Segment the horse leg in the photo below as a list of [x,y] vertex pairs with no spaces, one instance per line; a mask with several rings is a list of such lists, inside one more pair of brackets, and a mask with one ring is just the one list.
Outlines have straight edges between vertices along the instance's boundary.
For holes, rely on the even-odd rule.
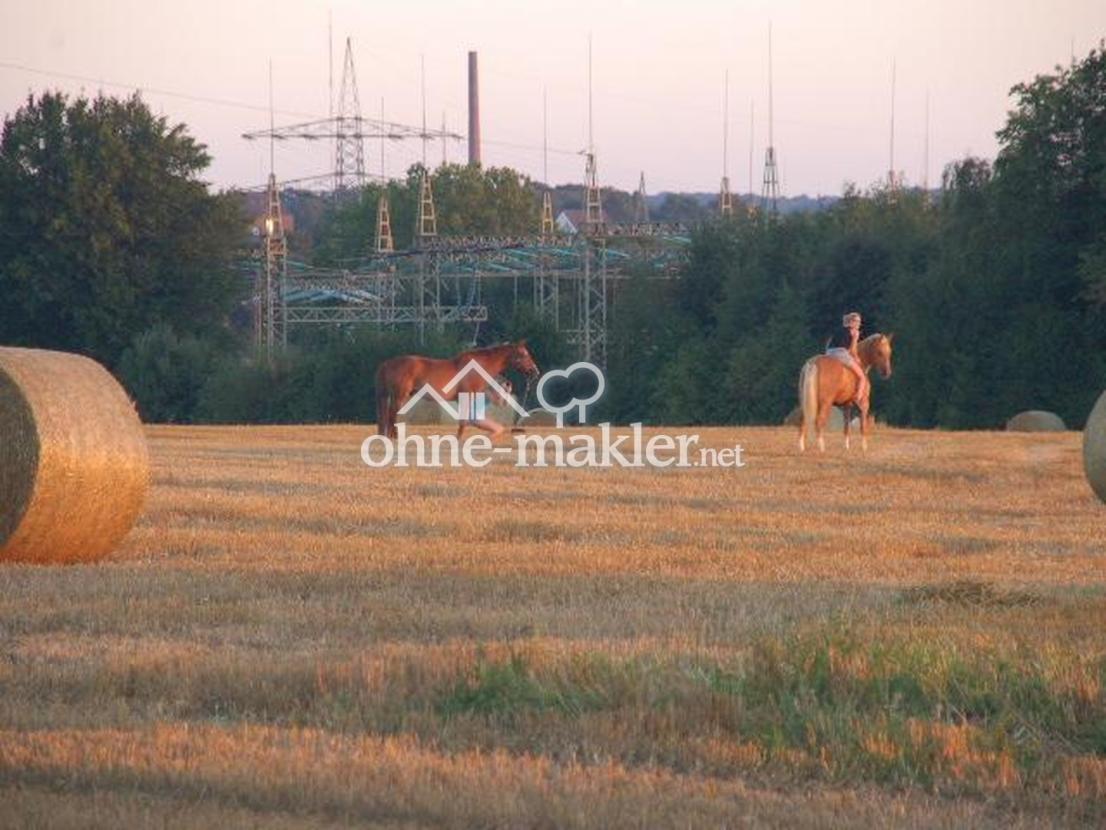
[[850,450],[850,433],[852,414],[852,410],[853,408],[851,404],[847,404],[843,407],[844,435],[844,445],[846,450]]
[[866,452],[868,448],[869,405],[869,401],[866,396],[859,404],[860,414],[860,424],[862,440],[862,451]]
[[832,404],[826,400],[820,399],[818,402],[818,407],[815,421],[815,425],[818,447],[820,452],[825,452],[825,444],[824,433],[830,410]]
[[413,390],[410,382],[396,387],[394,394],[391,399],[389,418],[392,440],[398,440],[398,434],[397,419],[399,410],[405,405],[411,396]]
[[818,379],[817,364],[809,361],[801,369],[798,388],[800,417],[799,422],[799,452],[805,452],[807,435],[813,424],[817,409],[817,389]]

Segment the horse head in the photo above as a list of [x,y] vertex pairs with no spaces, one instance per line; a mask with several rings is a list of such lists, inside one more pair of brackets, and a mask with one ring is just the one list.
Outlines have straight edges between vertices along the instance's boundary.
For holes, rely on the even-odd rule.
[[892,376],[892,348],[893,334],[878,334],[870,338],[871,342],[869,350],[869,364],[875,367],[882,378],[886,379]]
[[528,377],[535,377],[540,374],[540,370],[533,358],[528,348],[526,340],[521,340],[513,344],[510,359],[510,365]]

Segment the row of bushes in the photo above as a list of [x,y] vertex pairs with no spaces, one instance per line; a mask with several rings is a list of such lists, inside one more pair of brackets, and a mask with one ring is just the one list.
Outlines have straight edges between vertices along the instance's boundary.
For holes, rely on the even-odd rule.
[[[244,346],[239,336],[224,330],[207,337],[179,333],[161,323],[134,338],[116,366],[116,373],[136,403],[145,422],[159,423],[375,423],[375,371],[382,360],[410,352],[436,357],[452,356],[471,346],[471,333],[454,330],[427,333],[421,344],[413,330],[384,330],[367,327],[330,329],[298,338],[269,363],[258,359],[253,349]],[[545,367],[564,365],[571,353],[560,337],[523,308],[498,329],[487,331],[482,343],[525,338]]]
[[[392,355],[416,350],[411,338],[399,333],[370,331],[333,333],[307,345],[287,348],[270,366],[255,359],[228,335],[210,339],[178,334],[162,324],[138,336],[122,356],[117,372],[147,422],[180,423],[284,423],[371,422],[375,420],[375,368],[380,361]],[[417,350],[426,353],[443,354],[457,351],[459,344],[442,337]]]

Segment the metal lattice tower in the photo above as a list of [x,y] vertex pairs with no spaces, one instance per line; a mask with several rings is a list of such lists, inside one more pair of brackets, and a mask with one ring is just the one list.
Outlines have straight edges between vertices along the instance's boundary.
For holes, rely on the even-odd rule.
[[691,241],[689,227],[655,222],[645,226],[608,224],[600,236],[557,236],[551,242],[537,238],[437,238],[421,250],[369,255],[357,262],[347,261],[338,269],[317,268],[288,259],[283,312],[289,330],[300,327],[367,325],[390,328],[411,326],[420,336],[452,326],[479,326],[490,318],[483,287],[504,281],[533,281],[543,319],[553,324],[575,347],[578,356],[601,365],[606,359],[609,316],[617,290],[629,288],[631,279],[677,279]]
[[437,236],[436,214],[429,174],[424,170],[421,175],[419,187],[420,193],[416,231],[416,235],[420,243]]
[[546,190],[543,194],[540,235],[542,239],[547,241],[551,239],[555,233],[555,224],[553,212],[552,197],[552,191]]
[[589,36],[588,48],[588,145],[585,154],[586,158],[585,171],[585,196],[584,200],[585,208],[585,232],[592,235],[602,230],[603,218],[601,200],[601,194],[597,178],[597,165],[593,137],[592,59],[591,40]]
[[644,172],[643,170],[640,175],[639,184],[638,188],[633,197],[633,222],[637,224],[647,224],[650,220],[646,190]]
[[378,204],[376,228],[375,249],[376,253],[389,253],[394,252],[394,240],[392,232],[389,205],[389,199],[386,193],[382,193],[379,199]]
[[774,147],[770,146],[766,148],[764,175],[762,186],[762,196],[761,200],[763,208],[773,213],[778,211],[779,186],[778,179],[778,171]]
[[729,126],[728,107],[729,102],[728,89],[729,74],[727,69],[725,76],[723,110],[723,146],[722,161],[723,173],[721,181],[719,197],[719,212],[722,217],[733,216],[733,203],[728,174],[728,130]]
[[[419,270],[415,287],[419,313],[418,334],[420,343],[424,342],[427,323],[433,323],[440,331],[442,324],[442,288],[439,263],[439,258],[422,253],[419,257]],[[420,177],[418,213],[416,223],[416,248],[423,249],[428,248],[437,235],[436,215],[429,173],[424,169]]]
[[351,188],[359,188],[365,184],[364,150],[361,135],[361,113],[350,37],[347,37],[343,71],[336,115],[334,119],[335,135],[335,157],[334,190],[339,194]]
[[426,127],[425,120],[421,128],[383,120],[383,107],[380,120],[361,117],[359,98],[353,61],[351,41],[347,38],[346,43],[345,62],[336,112],[329,118],[276,127],[271,122],[269,129],[244,132],[241,137],[248,140],[266,139],[270,141],[303,140],[311,142],[334,140],[334,170],[322,176],[310,176],[294,181],[325,180],[339,194],[361,187],[367,178],[362,141],[368,139],[381,141],[381,166],[380,179],[384,181],[384,142],[417,139],[425,143],[429,140],[445,139],[462,140],[461,135],[443,130],[431,130]]
[[602,228],[603,218],[600,189],[597,180],[597,166],[594,152],[589,151],[586,155],[585,180],[585,231],[590,234],[600,232]]
[[560,288],[558,274],[549,272],[550,258],[545,249],[554,244],[556,228],[553,216],[552,191],[546,190],[543,195],[541,234],[539,240],[544,249],[537,259],[538,266],[534,281],[534,303],[536,311],[540,318],[548,321],[555,329],[559,329],[560,321]]
[[607,316],[607,263],[606,226],[602,210],[601,193],[598,182],[596,156],[593,137],[592,43],[589,35],[588,48],[588,141],[585,170],[585,215],[584,226],[583,279],[579,283],[577,317],[579,326],[577,332],[578,343],[584,360],[589,361],[606,370]]
[[766,149],[761,201],[762,207],[774,213],[778,211],[779,188],[778,167],[774,143],[773,129],[774,125],[774,113],[772,65],[772,32],[770,23],[769,28],[768,55],[769,71],[769,101],[768,128],[769,140]]
[[597,236],[585,240],[585,249],[583,255],[584,277],[581,283],[579,317],[580,325],[578,342],[583,359],[592,362],[601,369],[606,370],[607,346],[608,272],[607,267],[607,246],[605,238]]
[[552,244],[556,235],[556,228],[553,210],[552,191],[548,186],[548,108],[547,91],[543,87],[543,184],[546,188],[543,193],[540,241],[544,249],[537,260],[538,268],[533,284],[534,295],[533,300],[536,311],[540,318],[549,322],[557,331],[560,327],[560,287],[558,275],[550,272],[550,257],[546,249]]
[[275,175],[270,173],[267,190],[267,208],[264,224],[264,254],[259,275],[257,333],[259,351],[267,361],[271,361],[277,349],[286,345],[286,316],[284,284],[287,276],[287,250],[281,203]]

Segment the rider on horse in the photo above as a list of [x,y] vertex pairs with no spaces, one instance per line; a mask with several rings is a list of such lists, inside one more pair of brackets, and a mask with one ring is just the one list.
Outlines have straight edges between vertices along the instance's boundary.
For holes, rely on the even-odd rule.
[[868,380],[865,373],[861,367],[857,349],[860,338],[861,316],[858,312],[850,312],[844,315],[842,323],[843,328],[830,337],[827,343],[826,355],[833,357],[841,362],[853,372],[857,379],[857,390],[855,400],[857,404],[868,395]]

